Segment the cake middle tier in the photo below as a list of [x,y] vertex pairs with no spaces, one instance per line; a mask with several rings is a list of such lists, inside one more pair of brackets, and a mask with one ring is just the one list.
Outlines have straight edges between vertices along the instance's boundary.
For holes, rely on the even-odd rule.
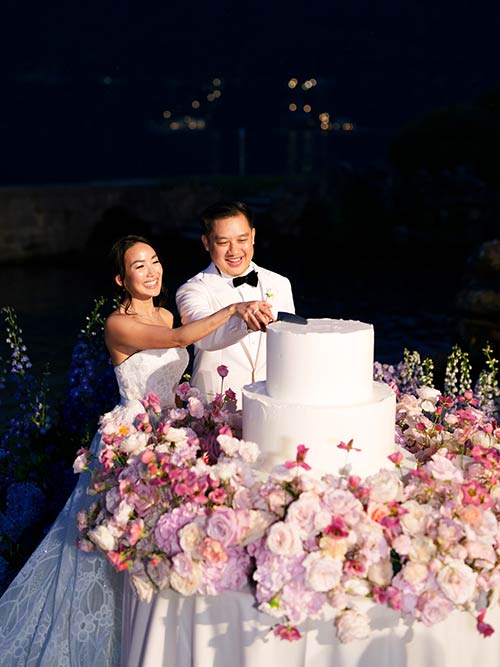
[[[308,449],[306,461],[318,475],[329,473],[337,475],[346,464],[351,464],[351,473],[364,477],[378,472],[380,468],[393,466],[386,458],[395,451],[395,393],[384,383],[373,382],[372,399],[362,404],[337,406],[313,406],[287,403],[268,396],[265,381],[243,386],[243,439],[258,443],[261,454],[256,466],[268,472],[275,466],[296,459],[297,445],[304,444]],[[337,448],[341,442],[348,443],[352,438],[354,447],[362,451],[347,451]]]

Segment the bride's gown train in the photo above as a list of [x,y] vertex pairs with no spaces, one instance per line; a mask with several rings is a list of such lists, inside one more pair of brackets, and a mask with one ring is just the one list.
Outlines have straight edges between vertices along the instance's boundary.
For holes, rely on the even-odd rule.
[[[77,512],[90,504],[92,499],[85,493],[90,478],[88,473],[82,473],[73,492],[48,533],[11,584],[0,600],[0,667],[113,667],[119,665],[122,615],[122,590],[125,577],[122,573],[116,573],[100,552],[86,553],[77,550],[76,541],[79,535],[76,519]],[[132,415],[142,410],[139,400],[152,391],[159,396],[164,407],[174,406],[176,385],[188,364],[188,353],[182,349],[173,348],[165,350],[147,350],[136,353],[115,368],[122,404],[129,407]],[[96,453],[101,443],[97,434],[92,444],[92,450]]]

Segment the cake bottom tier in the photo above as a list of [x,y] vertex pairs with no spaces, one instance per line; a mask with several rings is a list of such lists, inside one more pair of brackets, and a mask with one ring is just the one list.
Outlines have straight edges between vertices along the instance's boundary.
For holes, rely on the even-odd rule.
[[[305,460],[319,476],[328,473],[337,475],[348,464],[352,473],[364,477],[392,465],[386,458],[395,450],[395,393],[384,383],[373,382],[373,399],[366,403],[350,406],[313,406],[295,405],[279,401],[267,395],[265,382],[259,382],[243,387],[243,439],[257,443],[262,451],[257,466],[268,472],[275,466],[296,458],[297,445],[304,444],[309,450]],[[362,451],[347,451],[337,448],[340,442],[348,443],[352,438],[354,447]]]

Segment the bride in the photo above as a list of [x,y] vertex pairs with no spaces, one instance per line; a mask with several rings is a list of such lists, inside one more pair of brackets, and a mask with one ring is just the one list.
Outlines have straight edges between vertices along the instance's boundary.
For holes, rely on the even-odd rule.
[[[65,506],[45,537],[0,600],[0,655],[2,667],[38,666],[43,667],[111,667],[120,664],[121,643],[123,574],[117,574],[99,552],[83,553],[75,547],[78,534],[76,514],[90,503],[85,491],[89,481],[88,473],[83,473]],[[157,253],[144,237],[126,236],[115,243],[111,251],[113,277],[120,292],[120,306],[108,318],[105,325],[105,342],[114,366],[122,403],[134,409],[137,401],[153,391],[160,397],[163,407],[172,407],[175,403],[175,390],[190,358],[185,348],[209,334],[234,317],[242,319],[250,330],[259,330],[273,320],[269,304],[259,301],[234,303],[203,319],[173,328],[173,314],[161,306],[163,269]],[[101,444],[97,434],[90,449],[95,453]]]

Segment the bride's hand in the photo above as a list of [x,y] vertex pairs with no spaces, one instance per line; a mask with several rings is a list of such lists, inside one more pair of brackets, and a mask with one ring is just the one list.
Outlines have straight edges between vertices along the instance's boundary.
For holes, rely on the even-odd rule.
[[274,319],[269,302],[259,301],[253,301],[249,302],[243,302],[235,304],[236,308],[236,314],[244,320],[249,330],[254,331],[265,331],[268,324],[274,320]]

